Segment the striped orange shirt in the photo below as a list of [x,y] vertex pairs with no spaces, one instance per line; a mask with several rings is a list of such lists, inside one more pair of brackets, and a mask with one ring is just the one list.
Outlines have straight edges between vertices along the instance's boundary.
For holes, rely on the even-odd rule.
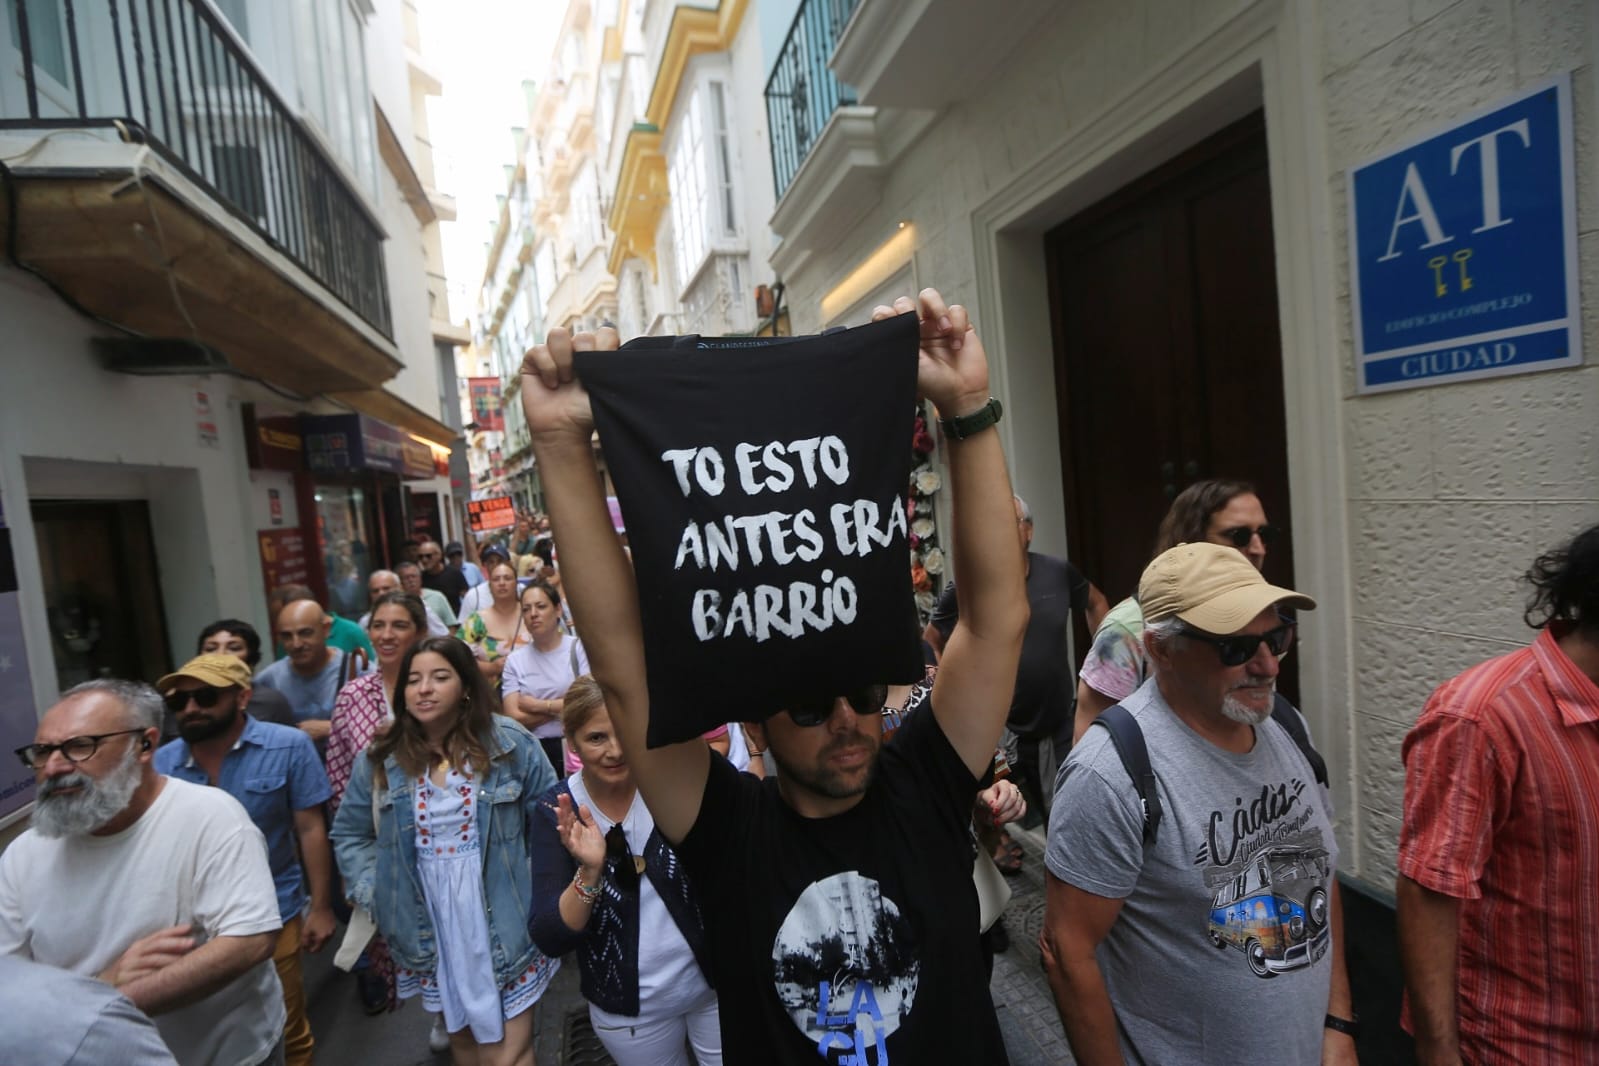
[[1531,647],[1477,665],[1436,689],[1403,745],[1406,781],[1398,870],[1427,889],[1461,899],[1458,956],[1458,1020],[1463,1060],[1476,1066],[1599,1066],[1599,685],[1580,671],[1557,643],[1558,632],[1545,629]]

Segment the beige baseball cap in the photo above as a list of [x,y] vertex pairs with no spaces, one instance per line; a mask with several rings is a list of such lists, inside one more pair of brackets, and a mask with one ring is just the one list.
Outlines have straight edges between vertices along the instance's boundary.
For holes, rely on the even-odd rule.
[[1139,583],[1138,600],[1146,621],[1159,621],[1174,616],[1203,631],[1217,635],[1231,635],[1243,629],[1265,608],[1278,604],[1313,610],[1317,603],[1306,595],[1267,583],[1245,556],[1233,547],[1203,542],[1181,544],[1162,553],[1147,566]]
[[247,663],[235,656],[223,654],[202,654],[185,663],[180,669],[161,678],[156,685],[157,691],[166,694],[173,690],[180,679],[189,678],[220,688],[239,687],[250,688],[254,681]]

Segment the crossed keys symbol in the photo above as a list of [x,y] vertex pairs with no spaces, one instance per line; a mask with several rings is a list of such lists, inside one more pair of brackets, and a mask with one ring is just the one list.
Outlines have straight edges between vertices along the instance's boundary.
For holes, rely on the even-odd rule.
[[1443,274],[1451,258],[1459,265],[1460,292],[1469,291],[1473,286],[1473,281],[1467,271],[1467,262],[1473,254],[1472,249],[1467,248],[1458,250],[1451,256],[1438,255],[1427,261],[1434,274],[1435,286],[1435,296],[1440,298],[1446,295],[1449,290]]

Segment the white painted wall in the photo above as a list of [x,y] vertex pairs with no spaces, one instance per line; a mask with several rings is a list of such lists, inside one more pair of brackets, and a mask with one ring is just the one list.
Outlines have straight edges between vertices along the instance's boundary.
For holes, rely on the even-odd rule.
[[[231,379],[212,377],[135,377],[102,371],[88,346],[97,330],[32,279],[0,267],[0,321],[8,322],[12,337],[27,337],[26,347],[10,342],[0,355],[6,387],[0,391],[0,486],[13,536],[23,614],[29,633],[28,657],[37,707],[42,712],[55,697],[55,671],[44,621],[45,607],[33,526],[27,518],[27,500],[39,497],[148,500],[169,638],[174,656],[182,656],[200,627],[226,613],[265,626],[266,605],[252,522],[251,486],[245,453],[238,387]],[[194,413],[195,389],[207,391],[219,435],[215,448],[201,444]]]
[[880,199],[845,241],[817,252],[786,280],[796,333],[821,327],[820,299],[907,219],[916,226],[915,275],[972,307],[994,363],[994,387],[1008,408],[1002,429],[1017,481],[1035,509],[1041,550],[1064,552],[1057,421],[1041,234],[1234,118],[1263,105],[1267,120],[1299,584],[1322,602],[1302,645],[1306,711],[1334,768],[1344,868],[1378,886],[1392,885],[1402,785],[1399,743],[1433,687],[1473,662],[1528,642],[1517,579],[1536,553],[1599,518],[1599,328],[1589,315],[1583,368],[1369,397],[1354,396],[1347,288],[1345,168],[1566,68],[1573,71],[1582,292],[1599,300],[1599,84],[1599,5],[1572,0],[1082,0],[1052,11],[971,94],[948,108],[887,174]]

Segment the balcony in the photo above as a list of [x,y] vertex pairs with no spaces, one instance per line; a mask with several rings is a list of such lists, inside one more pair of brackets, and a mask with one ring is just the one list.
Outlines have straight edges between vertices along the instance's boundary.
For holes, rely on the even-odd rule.
[[[156,335],[188,335],[221,349],[241,371],[305,391],[369,389],[397,373],[380,224],[347,177],[205,0],[57,0],[55,4],[6,3],[11,18],[0,22],[0,137],[13,199],[4,224],[17,257],[92,311],[133,330]],[[51,24],[29,25],[48,12]]]
[[840,79],[855,87],[859,101],[869,106],[939,109],[986,85],[993,70],[1027,37],[1043,16],[1055,8],[1055,0],[1008,0],[1001,15],[991,6],[963,0],[857,0],[849,5],[854,10],[832,44],[831,69]]
[[769,225],[782,238],[770,261],[781,276],[796,273],[815,250],[838,244],[880,200],[882,184],[890,167],[932,120],[934,111],[921,108],[883,108],[858,105],[855,91],[837,77],[829,65],[836,43],[849,25],[858,3],[876,0],[802,0],[765,88],[777,204]]

